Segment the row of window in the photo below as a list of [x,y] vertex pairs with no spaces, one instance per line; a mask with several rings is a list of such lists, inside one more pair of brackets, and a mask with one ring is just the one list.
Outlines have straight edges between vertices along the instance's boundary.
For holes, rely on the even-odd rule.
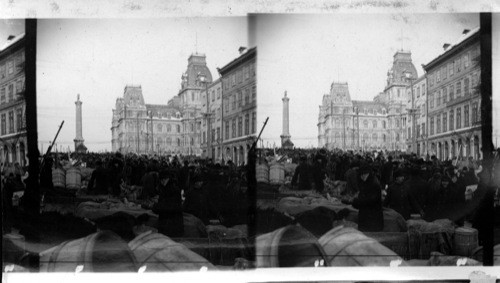
[[[387,142],[387,138],[386,134],[382,134],[372,133],[374,134],[363,133],[360,142],[365,144],[371,142],[378,142],[380,136],[380,141],[385,142]],[[333,135],[331,141],[329,135],[326,136],[326,143],[330,143],[330,142],[339,144],[343,142],[342,138],[342,134],[338,132],[336,132],[334,136]],[[351,133],[346,136],[346,143],[352,142],[352,140],[350,142],[349,139],[357,140],[358,136],[353,134],[354,133]],[[400,140],[400,136],[396,133],[394,137],[395,141],[399,141]]]
[[472,110],[470,114],[469,105],[464,105],[463,108],[464,119],[462,119],[462,107],[458,107],[455,109],[451,109],[448,114],[445,112],[441,114],[436,115],[430,118],[430,135],[438,134],[460,129],[463,127],[467,127],[476,125],[480,120],[480,111],[478,102],[474,102],[472,105]]
[[[172,128],[176,130],[177,134],[181,132],[181,126],[179,125],[175,125],[158,123],[156,126],[156,130],[160,133],[164,131],[168,132],[172,132]],[[137,130],[137,123],[133,121],[129,121],[124,125],[126,126],[126,130],[133,130],[131,131]],[[143,130],[144,128],[142,122],[139,126],[139,130]],[[191,123],[191,131],[193,131],[193,123]],[[150,129],[150,126],[148,121],[148,124],[147,129]]]
[[451,62],[447,66],[443,66],[438,70],[430,74],[429,75],[429,86],[433,86],[435,82],[437,85],[440,81],[444,81],[448,78],[451,78],[455,74],[460,72],[466,69],[472,65],[472,60],[475,60],[480,54],[479,46],[472,48],[472,51],[467,52]]
[[20,52],[9,60],[8,60],[4,63],[0,63],[0,79],[2,80],[14,75],[23,69],[23,65],[25,60],[25,56],[24,52]]
[[[173,146],[171,145],[178,146],[183,146],[183,142],[180,138],[176,138],[172,139],[171,137],[168,137],[164,139],[160,137],[156,138],[155,138],[153,143],[156,147],[169,146]],[[128,140],[128,146],[134,146],[132,145],[136,143],[136,138],[132,136],[130,136]],[[194,144],[194,140],[191,138],[192,145]],[[144,140],[144,144],[146,145],[147,140]]]
[[243,116],[236,117],[229,121],[225,121],[225,139],[240,137],[244,135],[256,134],[256,112],[252,112],[251,119],[250,123],[250,113],[245,114],[243,121]]
[[225,102],[224,109],[225,107],[225,113],[228,113],[231,106],[231,111],[237,110],[236,109],[236,108],[240,109],[240,108],[252,103],[252,102],[256,100],[256,87],[255,85],[250,88],[246,88],[242,90],[239,90],[235,93],[231,94]]
[[[1,114],[1,135],[12,134],[16,132],[17,131],[18,132],[24,129],[25,127],[25,120],[23,116],[23,112],[21,108],[20,108],[15,111],[13,110],[8,112],[8,124],[7,121],[7,113],[5,113]],[[16,116],[16,119],[14,119],[14,116]]]
[[[221,128],[219,127],[215,128],[217,129],[212,129],[211,132],[211,141],[212,143],[216,143],[216,142],[220,141],[221,137]],[[202,135],[202,142],[203,144],[207,143],[207,141],[206,132],[204,131]]]
[[479,81],[479,75],[477,72],[456,82],[443,87],[429,95],[429,108],[432,109],[441,105],[443,105],[447,102],[461,97],[462,96],[468,96],[473,92],[473,88],[477,86]]
[[11,83],[0,86],[0,105],[11,102],[17,99],[17,94],[23,93],[24,89],[24,78],[20,78],[16,80],[11,82]]
[[255,63],[251,63],[251,64],[244,66],[233,73],[223,80],[224,88],[224,90],[228,90],[231,87],[233,87],[242,83],[245,81],[249,80],[251,78],[255,77],[256,72],[255,69]]
[[[406,125],[406,117],[402,117],[400,118],[389,118],[388,120],[388,124],[389,128],[393,128],[393,124],[395,128],[405,127]],[[368,128],[371,123],[371,128],[378,128],[379,124],[377,120],[363,120],[359,123],[361,124],[363,128]],[[351,126],[351,119],[349,118],[344,119],[346,120],[345,125],[342,125],[342,119],[338,118],[336,118],[334,123],[335,127],[339,128],[344,126],[349,127]],[[381,121],[381,123],[382,129],[386,129],[387,127],[386,121]],[[357,122],[355,119],[353,122],[356,127],[357,127]]]

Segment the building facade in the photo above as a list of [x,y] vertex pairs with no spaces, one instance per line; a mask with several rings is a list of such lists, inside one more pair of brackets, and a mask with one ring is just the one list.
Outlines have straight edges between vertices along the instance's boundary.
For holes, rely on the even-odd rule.
[[406,78],[405,73],[417,78],[417,72],[411,60],[411,52],[401,50],[396,52],[394,56],[393,65],[387,74],[387,82],[384,91],[375,96],[374,101],[363,101],[351,100],[347,83],[332,83],[330,93],[323,96],[323,100],[319,110],[318,125],[318,145],[329,149],[360,150],[393,150],[406,151],[406,134],[405,130],[407,122],[406,111],[407,104],[406,97],[406,87],[411,84]]
[[222,84],[222,119],[223,125],[222,129],[223,141],[223,156],[224,160],[232,160],[233,163],[238,164],[247,163],[247,154],[256,138],[257,129],[256,120],[256,66],[256,48],[255,47],[245,51],[237,58],[220,69]]
[[25,90],[25,39],[24,34],[16,36],[10,36],[8,42],[0,50],[0,117],[1,121],[0,136],[0,142],[1,162],[4,164],[13,164],[18,163],[22,166],[26,166],[27,154],[27,138],[25,112],[25,100],[24,96]]
[[481,106],[480,83],[480,48],[479,27],[471,31],[465,30],[460,40],[454,45],[444,44],[444,52],[423,67],[427,73],[428,97],[428,146],[431,155],[435,155],[442,160],[452,159],[458,156],[465,157],[482,158],[481,147],[481,127],[480,110]]

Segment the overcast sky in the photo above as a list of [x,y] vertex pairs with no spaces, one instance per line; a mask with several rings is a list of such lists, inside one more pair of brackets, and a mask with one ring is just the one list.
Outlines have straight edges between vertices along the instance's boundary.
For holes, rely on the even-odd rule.
[[[83,101],[83,135],[87,146],[94,151],[111,150],[111,110],[114,106],[116,98],[122,95],[124,86],[131,83],[142,84],[146,103],[165,103],[178,92],[182,72],[186,69],[188,56],[196,50],[196,35],[198,39],[198,51],[207,54],[208,65],[214,77],[218,77],[215,69],[238,57],[237,48],[247,43],[247,20],[242,18],[131,20],[43,20],[38,22],[38,85],[39,141],[46,149],[62,120],[66,122],[59,139],[60,145],[72,148],[75,135],[75,99],[79,92]],[[265,142],[280,144],[283,91],[287,90],[290,98],[290,130],[293,142],[298,146],[317,146],[317,118],[322,96],[328,91],[333,80],[348,81],[352,98],[370,100],[385,87],[386,71],[391,67],[393,53],[399,48],[410,49],[419,74],[424,74],[420,64],[427,63],[441,53],[443,42],[454,42],[465,28],[472,28],[479,25],[478,14],[423,14],[406,16],[387,14],[339,14],[331,15],[255,15],[250,35],[251,46],[258,44],[258,128],[269,115],[270,120],[263,134]],[[493,77],[500,77],[500,28],[500,13],[493,15]],[[0,20],[0,48],[6,42],[7,36],[24,32],[24,20]],[[498,80],[493,80],[493,118],[494,134],[499,135],[500,107],[500,88]]]
[[146,19],[110,20],[42,20],[38,22],[37,55],[38,137],[40,148],[42,143],[45,150],[56,133],[61,121],[65,123],[58,139],[59,148],[74,150],[75,126],[75,102],[78,93],[83,103],[83,136],[86,145],[90,151],[111,150],[111,130],[112,112],[117,98],[122,96],[124,88],[127,84],[141,84],[145,101],[149,104],[166,104],[168,100],[178,94],[182,73],[186,71],[188,57],[196,51],[206,54],[208,66],[215,80],[219,77],[216,68],[224,66],[239,55],[238,50],[239,46],[247,46],[247,22],[245,17],[227,17],[225,18],[177,18],[150,20]]
[[442,52],[443,43],[453,43],[460,37],[464,29],[472,29],[479,26],[479,14],[352,14],[320,15],[299,15],[269,14],[255,16],[255,40],[259,50],[258,61],[258,121],[261,126],[266,117],[271,117],[263,134],[264,143],[280,145],[280,135],[282,131],[282,95],[286,89],[290,100],[290,131],[292,143],[299,147],[317,146],[317,126],[319,110],[323,95],[329,93],[331,82],[340,80],[348,82],[352,100],[371,100],[385,88],[387,72],[392,65],[394,53],[401,48],[412,51],[412,60],[420,77],[424,73],[421,64],[428,63]]

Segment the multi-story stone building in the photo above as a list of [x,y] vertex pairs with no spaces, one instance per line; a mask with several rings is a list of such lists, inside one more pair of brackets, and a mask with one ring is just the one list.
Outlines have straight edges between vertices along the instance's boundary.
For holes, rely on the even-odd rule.
[[417,78],[416,69],[411,60],[411,53],[406,51],[397,51],[394,57],[393,65],[387,74],[387,84],[383,92],[378,94],[373,101],[361,101],[351,100],[347,83],[333,83],[329,94],[324,95],[319,115],[318,126],[318,145],[329,149],[338,148],[346,150],[406,150],[405,140],[406,136],[405,130],[407,119],[405,112],[406,104],[405,88],[411,83],[406,79],[405,73]]
[[481,158],[481,126],[480,111],[481,99],[479,86],[480,82],[480,40],[479,27],[471,31],[465,30],[460,40],[455,45],[444,44],[444,52],[423,67],[427,73],[428,97],[428,146],[431,155],[435,155],[442,160],[451,159],[458,156],[465,157],[471,156],[476,159]]
[[[427,134],[426,130],[427,118],[427,85],[426,74],[416,79],[410,78],[408,79],[412,80],[410,84],[406,89],[407,99],[406,107],[407,121],[407,130],[406,141],[408,152],[415,153],[419,156],[424,157],[427,153]],[[410,111],[410,109],[414,109],[414,113]],[[413,119],[415,119],[415,123],[413,123]],[[413,92],[411,88],[411,87],[413,87]]]
[[387,126],[386,121],[387,113],[384,105],[373,101],[363,101],[351,100],[347,82],[334,82],[331,86],[330,93],[323,96],[323,102],[320,108],[320,114],[318,126],[319,132],[319,146],[331,149],[337,148],[347,150],[363,150],[386,149],[387,133],[386,134]]
[[201,111],[203,106],[201,92],[206,86],[212,84],[212,76],[206,64],[206,55],[196,53],[189,56],[187,70],[181,75],[181,88],[177,96],[169,100],[166,105],[161,104],[155,105],[145,103],[141,86],[126,86],[123,98],[118,98],[113,112],[112,131],[112,151],[133,152],[143,154],[165,154],[202,155],[200,145],[202,133],[201,124],[206,120]]
[[0,136],[0,142],[1,162],[5,164],[11,164],[18,163],[22,166],[26,165],[27,149],[27,139],[25,113],[25,100],[24,96],[25,90],[25,40],[24,33],[17,36],[9,36],[9,40],[0,50],[0,117],[1,121]]
[[124,153],[132,152],[142,154],[156,153],[159,154],[179,154],[187,152],[183,140],[183,121],[181,111],[180,99],[177,97],[171,100],[168,105],[159,105],[145,104],[141,86],[134,86],[130,85],[125,87],[123,97],[116,100],[115,110],[113,108],[112,133],[112,150]]
[[226,161],[231,160],[236,164],[247,163],[247,154],[252,144],[255,140],[257,131],[256,118],[256,71],[255,67],[256,59],[256,47],[243,51],[241,55],[223,67],[219,69],[221,75],[222,85],[222,116],[223,126],[222,130],[223,134],[223,157]]

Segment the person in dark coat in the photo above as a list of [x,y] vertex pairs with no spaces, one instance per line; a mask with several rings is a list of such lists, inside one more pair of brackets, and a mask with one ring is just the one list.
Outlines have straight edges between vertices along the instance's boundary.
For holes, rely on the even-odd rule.
[[359,184],[358,186],[359,180],[359,171],[358,173],[359,166],[359,162],[355,161],[354,161],[351,168],[345,173],[346,186],[345,190],[342,194],[349,196],[355,196],[359,191]]
[[173,179],[171,173],[166,171],[162,171],[159,176],[160,182],[158,186],[159,198],[158,202],[153,209],[154,213],[158,214],[158,232],[171,237],[182,237],[184,233],[184,226],[181,191]]
[[109,181],[108,177],[108,173],[106,169],[104,167],[102,161],[98,160],[96,163],[96,167],[94,171],[92,171],[91,177],[87,187],[87,191],[91,194],[108,194]]
[[385,187],[393,182],[393,174],[394,168],[392,160],[392,156],[389,156],[387,161],[386,163],[382,165],[381,172],[381,182],[382,188],[386,188]]
[[428,184],[425,180],[420,177],[420,168],[414,166],[409,169],[409,179],[405,180],[405,184],[408,188],[408,192],[417,203],[413,207],[412,205],[411,213],[418,214],[422,214],[422,209],[424,209],[426,205],[428,190]]
[[312,172],[315,185],[315,190],[320,193],[322,193],[324,189],[325,166],[323,158],[319,157],[316,157],[313,166],[313,172]]
[[364,232],[378,232],[383,230],[384,226],[384,223],[381,194],[381,187],[379,182],[373,174],[370,167],[367,165],[362,165],[359,170],[359,192],[358,197],[354,199],[353,206],[359,210],[358,215],[358,230]]
[[301,157],[299,165],[296,167],[294,175],[292,179],[292,188],[296,185],[298,180],[298,189],[301,190],[309,190],[311,189],[311,185],[310,172],[309,166],[307,163],[307,158],[305,157]]
[[195,216],[201,220],[205,225],[209,225],[209,211],[208,196],[208,192],[207,188],[199,176],[193,176],[192,181],[192,188],[186,191],[185,190],[185,194],[184,211]]
[[407,220],[409,219],[412,212],[416,211],[422,215],[425,213],[411,192],[407,182],[404,181],[405,178],[403,170],[397,170],[394,174],[395,181],[389,186],[387,191],[387,195],[384,201],[384,206],[393,209],[403,216]]
[[53,185],[52,174],[53,159],[50,157],[46,157],[42,168],[40,174],[40,191],[42,194],[48,191],[53,191],[54,187]]
[[148,199],[156,195],[156,189],[158,186],[159,182],[159,178],[156,166],[152,165],[151,164],[148,168],[148,172],[143,176],[141,180],[142,186],[142,191],[141,198],[144,199]]
[[466,188],[464,179],[459,180],[457,175],[451,175],[450,191],[449,204],[448,206],[450,211],[448,213],[451,220],[455,221],[457,225],[462,226],[464,223],[466,213],[465,208],[466,203],[465,194]]
[[108,167],[109,176],[110,184],[110,193],[115,196],[119,196],[121,192],[122,175],[123,165],[122,155],[120,153],[116,153],[116,154],[110,161]]

